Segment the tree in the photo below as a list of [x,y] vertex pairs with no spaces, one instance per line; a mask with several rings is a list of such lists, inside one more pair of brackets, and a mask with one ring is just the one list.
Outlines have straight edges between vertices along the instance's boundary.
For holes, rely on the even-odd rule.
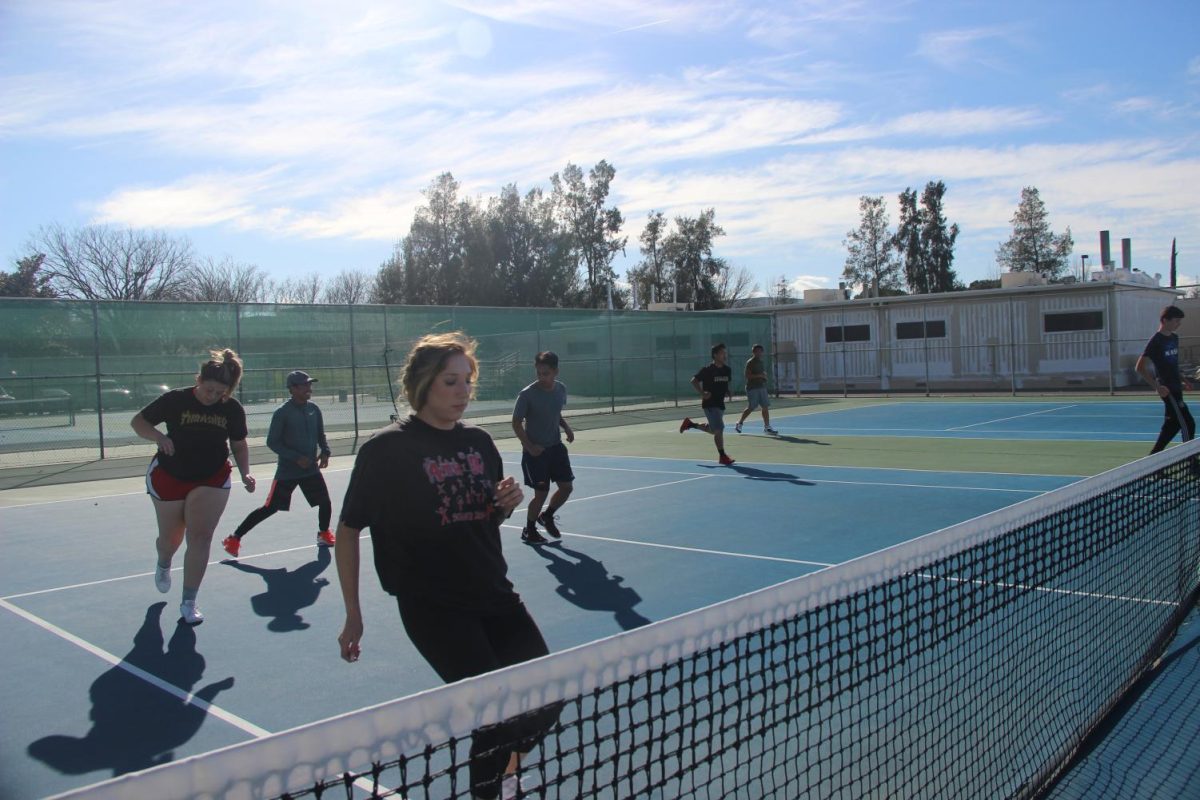
[[773,288],[772,300],[776,304],[782,305],[794,302],[794,297],[791,290],[791,286],[785,275],[780,275]]
[[586,182],[581,168],[569,163],[560,174],[556,173],[551,177],[552,193],[560,223],[570,237],[571,248],[577,263],[585,266],[587,303],[590,307],[606,305],[609,287],[616,278],[610,265],[618,252],[623,252],[627,238],[619,236],[624,217],[616,207],[605,207],[615,169],[602,159],[590,170]]
[[926,268],[926,256],[921,236],[923,224],[922,216],[917,204],[918,196],[915,190],[908,188],[899,195],[899,216],[898,227],[891,243],[900,255],[905,282],[914,294],[924,294],[931,292],[928,272]]
[[226,258],[217,263],[210,258],[196,265],[187,275],[184,285],[184,295],[187,300],[235,303],[265,302],[271,294],[271,282],[267,275],[255,265],[238,263]]
[[365,271],[343,270],[326,285],[322,301],[327,304],[352,305],[367,302],[370,296],[372,285],[372,276]]
[[76,299],[172,300],[185,298],[187,276],[195,264],[192,249],[188,240],[169,237],[165,233],[92,226],[70,230],[56,225],[40,229],[28,246],[31,251],[44,257],[42,266],[50,287],[61,296]]
[[560,307],[577,305],[581,299],[578,282],[578,274],[569,237],[556,226],[554,200],[544,195],[541,189],[532,189],[522,197],[513,183],[504,187],[499,197],[490,200],[485,214],[489,251],[494,261],[493,272],[499,280],[493,305],[532,307]]
[[893,248],[893,236],[889,229],[889,221],[883,197],[861,196],[859,206],[862,217],[859,227],[847,233],[847,239],[842,243],[849,249],[842,276],[850,283],[862,285],[865,292],[870,291],[873,296],[884,290],[895,290],[900,288],[899,272],[900,266]]
[[319,273],[313,272],[306,276],[286,279],[275,285],[275,302],[290,304],[317,304],[322,293],[323,279]]
[[58,296],[49,284],[51,278],[41,270],[46,257],[40,252],[17,260],[15,264],[16,268],[12,273],[0,272],[0,296],[9,297],[30,297],[49,298]]
[[669,266],[664,248],[664,240],[667,235],[668,224],[663,213],[653,209],[648,214],[646,224],[639,238],[639,249],[643,257],[639,264],[628,271],[627,277],[632,287],[636,287],[636,293],[644,305],[653,302],[666,301],[672,297],[672,282],[669,272]]
[[379,267],[371,289],[370,302],[378,304],[400,304],[404,302],[404,280],[403,240],[395,244],[390,258]]
[[1036,187],[1024,187],[1021,193],[1021,200],[1012,219],[1013,232],[1008,241],[1000,246],[996,254],[997,263],[1002,267],[1014,272],[1023,271],[1036,272],[1051,280],[1056,278],[1069,268],[1070,255],[1073,248],[1073,241],[1069,226],[1063,235],[1055,235],[1049,225],[1047,212]]
[[942,181],[929,181],[922,195],[922,208],[921,249],[925,262],[925,269],[928,285],[927,291],[936,293],[953,291],[960,288],[952,266],[954,257],[953,249],[959,232],[958,224],[948,226],[943,211],[943,199],[947,188]]
[[721,307],[726,308],[736,307],[752,293],[758,291],[759,287],[754,281],[752,273],[744,267],[734,268],[724,263],[715,281],[716,294]]
[[725,235],[724,229],[715,224],[715,209],[705,209],[698,217],[677,216],[674,221],[675,229],[665,237],[663,244],[664,258],[670,266],[673,285],[678,287],[678,302],[692,302],[696,310],[721,308],[717,288],[717,279],[722,269],[726,268],[725,260],[713,257],[713,243],[716,237]]
[[424,192],[428,202],[416,211],[408,236],[402,242],[404,268],[404,295],[407,302],[415,304],[453,305],[465,302],[462,277],[467,270],[469,228],[477,209],[467,201],[460,201],[458,197],[459,183],[447,172],[438,176]]

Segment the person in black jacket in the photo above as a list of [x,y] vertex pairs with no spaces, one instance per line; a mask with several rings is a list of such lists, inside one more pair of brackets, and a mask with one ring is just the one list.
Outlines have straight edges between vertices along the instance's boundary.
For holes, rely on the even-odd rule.
[[[202,364],[194,386],[168,391],[141,410],[130,422],[139,437],[155,442],[159,447],[147,471],[147,490],[154,504],[158,526],[155,585],[161,593],[171,590],[171,559],[186,537],[187,547],[184,560],[181,617],[185,623],[195,625],[205,618],[195,603],[209,558],[212,537],[228,500],[232,469],[227,459],[232,450],[245,489],[253,493],[256,483],[249,470],[246,415],[241,405],[232,395],[242,376],[242,363],[233,350],[212,351],[210,360]],[[155,426],[166,423],[166,434]]]
[[332,506],[326,483],[320,471],[328,466],[331,451],[326,437],[321,409],[311,401],[312,385],[316,380],[298,369],[288,374],[286,384],[291,398],[273,413],[266,444],[278,457],[275,476],[264,505],[250,512],[234,532],[221,542],[227,553],[235,558],[239,556],[241,540],[254,527],[277,512],[289,510],[292,496],[296,488],[300,488],[308,504],[318,508],[318,530],[315,541],[320,548],[334,546],[335,538],[330,528]]
[[[504,477],[502,460],[489,434],[461,421],[471,399],[478,370],[473,342],[459,332],[423,337],[412,349],[402,374],[402,387],[413,413],[375,433],[359,450],[347,490],[336,535],[335,559],[346,612],[345,624],[338,638],[342,658],[352,663],[360,659],[364,624],[359,600],[360,530],[369,527],[376,573],[384,590],[396,597],[401,620],[412,643],[445,682],[452,682],[546,655],[549,648],[509,579],[498,527],[523,500],[523,491],[513,476]],[[521,754],[532,748],[557,717],[557,708],[545,715],[476,732],[472,740],[470,769],[473,794],[481,798],[495,798],[502,788],[510,793]]]

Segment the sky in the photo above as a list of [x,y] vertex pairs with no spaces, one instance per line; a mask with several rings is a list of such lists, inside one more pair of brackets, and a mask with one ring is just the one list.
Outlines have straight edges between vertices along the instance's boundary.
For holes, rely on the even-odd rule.
[[1037,187],[1054,231],[1075,236],[1072,268],[1099,263],[1099,230],[1110,230],[1117,262],[1122,238],[1131,238],[1134,268],[1168,276],[1172,239],[1176,239],[1181,284],[1200,274],[1200,35],[1200,2],[916,1],[536,0],[338,0],[0,0],[0,270],[10,271],[40,227],[100,225],[161,231],[188,239],[199,256],[257,265],[274,279],[377,270],[406,232],[432,180],[450,171],[466,196],[488,199],[510,183],[526,193],[572,163],[588,169],[603,158],[617,170],[608,200],[625,214],[626,253],[613,264],[620,274],[639,260],[638,239],[649,212],[694,217],[710,207],[724,232],[713,253],[748,271],[763,294],[784,280],[793,290],[837,287],[846,259],[845,235],[859,225],[859,197],[883,196],[894,227],[899,192],[942,180],[946,218],[961,228],[953,264],[962,282],[998,277],[995,250],[1008,236],[1023,186]]

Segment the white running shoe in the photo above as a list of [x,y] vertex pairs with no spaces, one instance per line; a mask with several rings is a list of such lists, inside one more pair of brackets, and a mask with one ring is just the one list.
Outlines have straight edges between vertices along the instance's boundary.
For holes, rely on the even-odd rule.
[[184,601],[180,607],[180,612],[183,622],[189,625],[197,625],[204,621],[204,615],[197,607],[195,601]]
[[154,576],[155,585],[158,591],[165,594],[170,590],[172,581],[171,578],[171,567],[161,567],[156,564]]
[[769,426],[764,426],[764,433],[770,435],[778,435],[778,431],[773,428]]
[[738,434],[742,433],[742,424],[743,423],[739,422],[735,424],[735,430]]
[[524,778],[515,774],[504,776],[502,783],[501,792],[501,800],[515,800],[519,797],[526,797],[530,796],[531,783]]

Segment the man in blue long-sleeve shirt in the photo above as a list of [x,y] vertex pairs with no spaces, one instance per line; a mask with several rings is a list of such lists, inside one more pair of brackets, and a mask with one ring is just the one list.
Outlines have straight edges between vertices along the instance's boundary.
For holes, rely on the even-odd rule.
[[332,506],[327,487],[320,470],[327,467],[331,452],[326,438],[320,409],[310,401],[314,379],[298,369],[287,376],[286,382],[291,398],[274,412],[267,438],[267,446],[278,455],[276,474],[264,505],[250,513],[232,534],[224,539],[223,547],[231,556],[238,557],[241,540],[252,528],[278,511],[289,511],[292,493],[299,486],[310,506],[318,507],[319,530],[316,544],[327,547],[335,544],[335,537],[330,528]]

